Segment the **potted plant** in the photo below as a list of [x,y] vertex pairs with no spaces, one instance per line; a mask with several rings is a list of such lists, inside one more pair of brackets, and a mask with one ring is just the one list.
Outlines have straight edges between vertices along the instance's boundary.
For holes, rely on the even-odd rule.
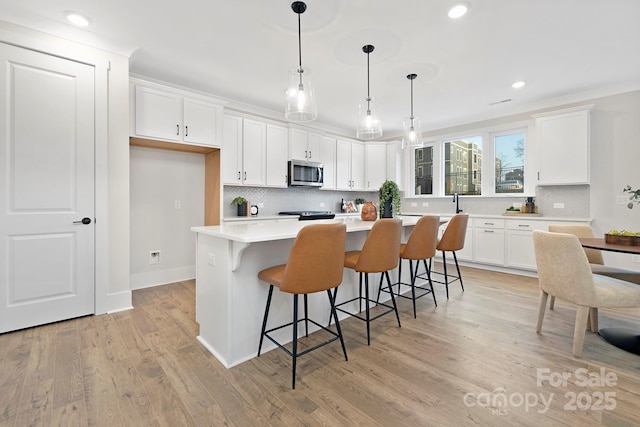
[[626,206],[630,209],[632,209],[634,203],[640,204],[640,188],[638,189],[633,190],[631,186],[627,185],[623,190],[623,192],[628,193],[630,193],[629,202]]
[[239,196],[239,197],[234,198],[231,203],[233,205],[237,205],[237,216],[247,216],[247,207],[248,201],[244,198]]
[[401,202],[400,190],[395,182],[387,179],[380,188],[379,193],[379,211],[382,218],[388,218],[396,216],[400,214]]
[[363,204],[364,206],[365,200],[364,198],[356,198],[355,200],[356,208],[358,212],[362,212],[361,211]]

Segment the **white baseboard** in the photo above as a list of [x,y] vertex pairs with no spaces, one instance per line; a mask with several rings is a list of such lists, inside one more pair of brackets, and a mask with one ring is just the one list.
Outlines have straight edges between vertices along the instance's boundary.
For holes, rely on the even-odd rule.
[[196,275],[195,269],[195,265],[182,267],[171,269],[161,270],[150,272],[131,274],[130,279],[130,287],[132,290],[167,284],[181,281],[194,279]]

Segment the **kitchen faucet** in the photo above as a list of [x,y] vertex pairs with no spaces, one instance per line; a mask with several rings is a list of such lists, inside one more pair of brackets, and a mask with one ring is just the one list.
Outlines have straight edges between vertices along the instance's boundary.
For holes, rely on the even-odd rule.
[[459,208],[459,197],[457,192],[453,194],[453,202],[456,203],[456,214],[463,212],[461,211],[463,210]]

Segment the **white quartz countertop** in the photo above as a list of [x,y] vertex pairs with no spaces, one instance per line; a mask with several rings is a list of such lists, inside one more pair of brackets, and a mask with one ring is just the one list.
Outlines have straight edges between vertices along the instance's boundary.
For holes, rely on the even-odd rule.
[[[370,230],[375,221],[363,221],[357,217],[346,217],[326,220],[296,221],[288,220],[276,221],[270,220],[245,222],[245,221],[230,222],[215,226],[202,226],[192,227],[191,231],[229,240],[247,243],[268,241],[295,238],[302,227],[312,224],[333,223],[337,222],[345,223],[347,227],[347,232],[366,231]],[[402,216],[403,226],[411,226],[417,223],[419,216]]]
[[[469,218],[490,218],[494,219],[496,218],[514,220],[523,220],[521,219],[544,221],[552,221],[583,222],[590,222],[592,218],[562,217],[558,217],[535,215],[525,215],[527,214],[519,215],[483,214],[469,214]],[[402,216],[410,216],[437,215],[443,218],[450,218],[456,214],[454,213],[444,213],[422,212],[402,212]]]

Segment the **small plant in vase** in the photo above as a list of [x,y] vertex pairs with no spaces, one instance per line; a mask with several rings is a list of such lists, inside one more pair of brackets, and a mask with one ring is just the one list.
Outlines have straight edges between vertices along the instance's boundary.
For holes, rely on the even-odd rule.
[[246,199],[242,197],[237,197],[232,200],[231,204],[233,205],[237,205],[237,216],[247,216],[247,205],[248,203]]
[[363,206],[365,202],[365,199],[363,198],[356,198],[355,201],[356,208],[358,212],[361,212]]
[[381,218],[388,218],[400,215],[401,203],[401,197],[398,185],[394,181],[388,180],[381,185],[379,192],[379,210]]

